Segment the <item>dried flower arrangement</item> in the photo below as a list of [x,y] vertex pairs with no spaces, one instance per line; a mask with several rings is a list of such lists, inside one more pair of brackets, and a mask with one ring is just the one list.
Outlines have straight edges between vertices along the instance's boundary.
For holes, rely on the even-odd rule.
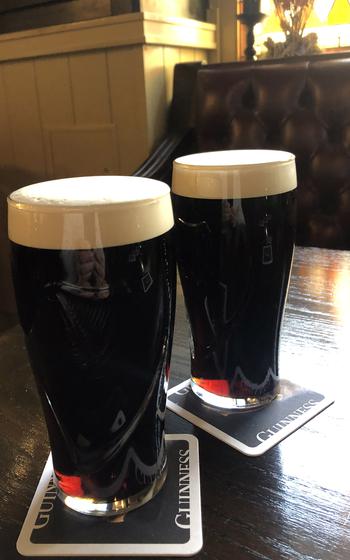
[[303,36],[304,29],[312,10],[314,4],[314,0],[274,0],[276,13],[280,21],[281,28],[285,34],[285,42],[275,43],[270,37],[264,44],[267,49],[267,57],[278,57],[295,56],[307,54],[314,54],[321,51],[317,45],[317,35],[313,33]]

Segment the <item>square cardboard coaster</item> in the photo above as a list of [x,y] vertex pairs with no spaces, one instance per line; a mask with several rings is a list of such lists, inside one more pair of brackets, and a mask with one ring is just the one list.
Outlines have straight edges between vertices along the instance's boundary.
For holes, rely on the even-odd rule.
[[57,496],[57,492],[52,480],[52,461],[50,455],[44,470],[20,533],[17,543],[17,551],[24,556],[159,556],[192,556],[202,549],[202,530],[198,446],[198,440],[193,436],[185,434],[166,435],[168,455],[168,476],[162,489],[157,496],[143,506],[127,514],[121,523],[116,516],[103,518],[80,514],[68,509]]
[[281,380],[279,394],[268,406],[254,411],[232,411],[211,407],[200,399],[192,392],[189,379],[168,391],[167,408],[182,417],[244,454],[250,456],[258,456],[264,453],[298,429],[333,403],[334,399],[328,398],[321,394],[294,384],[286,380]]

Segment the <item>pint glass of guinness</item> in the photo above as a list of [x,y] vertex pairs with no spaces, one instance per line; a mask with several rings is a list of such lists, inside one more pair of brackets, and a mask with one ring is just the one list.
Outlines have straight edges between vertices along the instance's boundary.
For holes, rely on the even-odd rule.
[[166,477],[166,454],[164,438],[164,415],[173,327],[175,295],[175,267],[169,241],[173,218],[169,187],[160,182],[137,177],[82,177],[35,184],[15,191],[8,199],[9,232],[12,248],[13,275],[19,315],[24,332],[29,356],[44,410],[52,451],[55,480],[60,498],[71,508],[82,513],[102,516],[123,513],[142,505],[159,491]]
[[262,406],[270,402],[278,393],[278,352],[280,328],[288,286],[294,245],[296,172],[294,156],[288,152],[260,150],[239,150],[195,154],[175,159],[173,170],[173,196],[178,264],[191,330],[191,383],[194,393],[208,404],[228,409],[244,410]]

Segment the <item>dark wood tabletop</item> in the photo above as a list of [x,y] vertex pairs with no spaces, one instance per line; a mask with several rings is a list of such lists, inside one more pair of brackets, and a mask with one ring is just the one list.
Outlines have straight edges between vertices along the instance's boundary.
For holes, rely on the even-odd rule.
[[[199,438],[204,546],[197,559],[217,560],[350,560],[350,454],[348,450],[350,410],[350,253],[310,248],[296,248],[288,300],[281,337],[280,375],[294,382],[335,397],[336,403],[261,457],[246,457],[168,411],[167,433],[193,433]],[[0,560],[14,560],[20,558],[16,550],[17,538],[49,451],[44,421],[28,363],[20,328],[16,326],[0,334]],[[185,319],[183,299],[180,290],[178,297],[176,324],[171,373],[171,386],[189,377],[188,329]]]

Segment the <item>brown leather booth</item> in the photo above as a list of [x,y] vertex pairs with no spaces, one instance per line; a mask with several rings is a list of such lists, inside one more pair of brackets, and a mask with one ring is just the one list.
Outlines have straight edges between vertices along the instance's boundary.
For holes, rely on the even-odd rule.
[[[172,158],[183,153],[224,149],[269,148],[288,150],[296,155],[298,179],[298,217],[297,244],[350,250],[350,54],[326,55],[303,58],[263,61],[251,63],[233,63],[202,66],[198,71],[198,65],[179,65],[177,81],[175,76],[174,100],[171,115],[169,136],[160,147],[156,159],[163,171],[159,176],[164,179],[168,175],[164,170],[167,164],[161,154],[167,152],[168,167]],[[147,172],[147,165],[142,170]]]

